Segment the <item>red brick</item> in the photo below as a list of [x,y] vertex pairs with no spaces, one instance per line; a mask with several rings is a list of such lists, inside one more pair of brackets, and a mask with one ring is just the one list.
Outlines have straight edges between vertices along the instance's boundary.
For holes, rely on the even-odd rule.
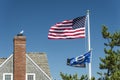
[[15,36],[13,41],[14,45],[14,50],[13,63],[13,80],[26,80],[26,37],[24,36]]

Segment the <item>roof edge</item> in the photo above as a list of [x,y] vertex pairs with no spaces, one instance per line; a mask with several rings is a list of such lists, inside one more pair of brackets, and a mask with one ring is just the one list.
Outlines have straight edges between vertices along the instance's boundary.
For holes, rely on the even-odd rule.
[[12,53],[0,66],[1,68],[13,55]]
[[40,68],[31,58],[30,58],[28,54],[26,54],[26,58],[27,56],[37,68],[41,71],[42,71],[42,72],[49,80],[53,80]]

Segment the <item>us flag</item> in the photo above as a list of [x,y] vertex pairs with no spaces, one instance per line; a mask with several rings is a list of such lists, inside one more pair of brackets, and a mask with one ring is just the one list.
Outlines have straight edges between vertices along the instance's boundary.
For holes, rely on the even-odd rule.
[[85,38],[85,30],[86,16],[81,16],[83,17],[78,17],[72,20],[65,20],[61,22],[54,24],[56,25],[51,26],[50,30],[49,28],[48,39],[74,39],[81,38]]

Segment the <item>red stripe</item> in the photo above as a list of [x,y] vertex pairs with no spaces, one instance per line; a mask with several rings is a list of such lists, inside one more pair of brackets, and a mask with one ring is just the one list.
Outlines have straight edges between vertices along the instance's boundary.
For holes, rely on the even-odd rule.
[[62,35],[56,34],[57,35],[53,34],[49,34],[49,36],[57,37],[61,37],[72,36],[78,36],[76,35],[80,36],[78,35],[84,35],[86,33],[79,33],[77,34],[73,34],[69,35],[71,34],[67,35],[66,34]]
[[56,28],[52,28],[51,26],[50,30],[72,30],[72,29],[68,27],[69,28],[60,28],[62,29]]
[[71,38],[52,38],[48,37],[48,39],[58,40],[61,39],[76,39],[81,38],[85,38],[85,36],[79,36],[81,37]]

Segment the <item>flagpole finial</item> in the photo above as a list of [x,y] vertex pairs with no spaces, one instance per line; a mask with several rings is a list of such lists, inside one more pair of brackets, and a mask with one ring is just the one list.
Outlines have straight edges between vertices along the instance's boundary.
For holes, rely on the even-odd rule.
[[88,13],[90,10],[87,10]]
[[87,14],[89,14],[90,10],[87,10]]

